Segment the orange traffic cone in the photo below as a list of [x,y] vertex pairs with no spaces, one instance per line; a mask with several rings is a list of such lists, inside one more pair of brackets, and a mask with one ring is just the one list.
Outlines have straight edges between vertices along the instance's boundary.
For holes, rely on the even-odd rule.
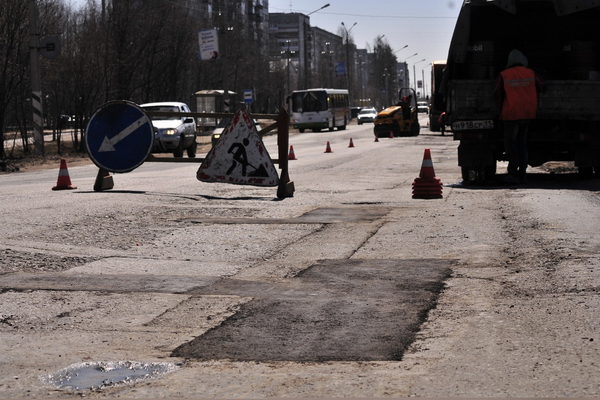
[[60,168],[56,186],[51,189],[54,190],[60,190],[73,189],[77,189],[77,187],[71,184],[71,182],[68,171],[65,159],[61,159]]
[[390,138],[392,138],[393,140],[394,136],[393,131],[390,131],[389,139]]
[[297,160],[297,159],[294,152],[293,146],[290,146],[289,154],[288,156],[288,160]]
[[376,135],[375,134],[375,138],[374,142],[379,142],[378,136]]
[[353,141],[351,137],[350,139],[348,148],[349,147],[355,147],[353,143]]
[[425,149],[424,156],[419,176],[413,181],[413,192],[412,199],[431,199],[442,198],[442,183],[440,179],[436,177],[430,153],[430,149]]
[[419,176],[420,178],[427,179],[435,178],[435,173],[431,157],[430,149],[425,149],[424,152],[424,156]]
[[333,151],[331,150],[330,143],[328,140],[327,143],[325,153],[332,153]]

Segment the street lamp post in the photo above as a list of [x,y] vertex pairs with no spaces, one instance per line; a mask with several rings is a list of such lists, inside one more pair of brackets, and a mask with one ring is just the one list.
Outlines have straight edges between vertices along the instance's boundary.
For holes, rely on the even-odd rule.
[[318,9],[307,14],[307,16],[311,16],[310,15],[319,11],[330,6],[330,4],[328,3]]
[[426,87],[426,82],[424,76],[424,70],[430,65],[427,65],[422,68],[422,76],[423,88],[423,92],[424,96],[422,97],[426,97],[427,90]]
[[347,84],[347,88],[349,92],[349,98],[352,98],[351,91],[351,84],[352,80],[351,78],[350,57],[350,53],[349,32],[357,25],[356,21],[348,30],[345,25],[344,22],[340,22],[345,31],[345,35],[346,57],[346,72]]
[[[404,62],[405,66],[407,70],[405,72],[405,78],[407,78],[409,82],[410,80],[410,72],[407,62],[407,60],[413,57],[418,55],[418,53],[414,53],[414,54],[406,58]],[[408,83],[404,86],[408,88],[410,87],[410,84]]]
[[[396,68],[396,72],[395,77],[396,83],[399,88],[400,88],[404,85],[400,85],[401,80],[399,75],[398,72],[398,68]],[[393,55],[408,47],[408,45],[404,45],[403,47],[398,50],[394,51]],[[402,83],[404,79],[404,72],[403,70],[402,75]],[[402,69],[404,70],[404,64],[403,66],[402,64]],[[396,64],[399,65],[403,63],[401,63]]]
[[324,86],[332,87],[333,76],[332,78],[334,68],[333,67],[333,50],[331,50],[331,42],[325,42],[325,49],[322,53],[325,57],[326,62],[327,62],[324,76],[326,76],[326,81]]
[[394,54],[399,52],[404,49],[408,47],[408,45],[406,45],[404,46],[398,50],[394,51]]
[[415,94],[417,91],[417,86],[416,69],[416,64],[426,61],[426,59],[421,59],[423,60],[418,61],[413,64],[413,74],[415,82],[414,81],[414,86]]

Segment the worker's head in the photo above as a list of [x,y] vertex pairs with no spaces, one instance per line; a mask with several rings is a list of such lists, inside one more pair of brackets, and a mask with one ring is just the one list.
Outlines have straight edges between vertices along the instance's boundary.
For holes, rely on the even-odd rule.
[[526,57],[521,51],[514,49],[509,53],[506,69],[507,68],[508,68],[520,65],[527,67],[528,63],[528,61]]

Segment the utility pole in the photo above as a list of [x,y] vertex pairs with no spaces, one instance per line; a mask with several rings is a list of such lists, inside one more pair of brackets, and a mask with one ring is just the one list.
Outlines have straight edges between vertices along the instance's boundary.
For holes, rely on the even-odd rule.
[[35,155],[44,155],[43,113],[39,59],[39,35],[37,29],[37,11],[36,0],[29,0],[29,23],[30,45],[31,78],[32,88],[31,103],[33,111],[34,147]]
[[352,91],[351,86],[352,82],[351,75],[350,49],[349,34],[352,29],[357,25],[356,21],[348,30],[345,25],[342,21],[341,24],[345,32],[345,36],[346,68],[347,88],[349,92],[349,98],[352,99]]

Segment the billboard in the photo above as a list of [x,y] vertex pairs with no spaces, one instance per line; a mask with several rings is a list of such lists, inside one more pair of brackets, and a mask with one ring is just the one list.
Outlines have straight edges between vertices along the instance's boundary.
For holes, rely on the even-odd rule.
[[218,58],[219,54],[218,31],[217,29],[209,29],[207,30],[201,30],[198,32],[199,42],[199,54],[200,60],[209,60]]

